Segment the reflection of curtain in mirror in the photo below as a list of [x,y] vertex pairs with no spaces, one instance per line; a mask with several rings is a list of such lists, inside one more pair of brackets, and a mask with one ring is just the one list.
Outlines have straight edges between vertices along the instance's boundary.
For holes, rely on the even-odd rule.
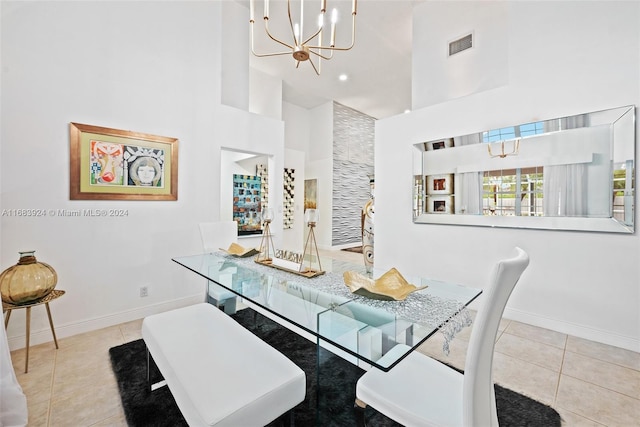
[[544,166],[544,177],[543,192],[544,196],[543,209],[544,216],[587,216],[587,197],[588,193],[587,180],[587,172],[585,164],[572,164],[568,165]]
[[460,174],[457,177],[456,188],[456,196],[455,207],[456,213],[463,214],[482,214],[482,177],[480,172],[469,172]]
[[[480,172],[468,172],[468,173],[457,174],[455,187],[456,199],[454,205],[456,214],[482,214],[482,177]],[[482,143],[482,133],[475,133],[454,138],[454,146],[457,147],[468,145]]]

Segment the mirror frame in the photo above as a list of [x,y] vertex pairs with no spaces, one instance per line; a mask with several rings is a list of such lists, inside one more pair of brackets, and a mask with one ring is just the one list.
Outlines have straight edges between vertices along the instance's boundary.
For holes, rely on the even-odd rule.
[[[587,231],[617,233],[634,233],[635,211],[635,152],[636,138],[635,105],[626,106],[555,119],[543,120],[545,124],[555,121],[566,120],[575,120],[588,115],[589,119],[588,124],[576,127],[591,127],[608,125],[611,136],[609,165],[609,187],[613,195],[613,165],[618,163],[616,153],[623,151],[627,153],[631,152],[631,160],[634,169],[631,175],[631,189],[626,191],[624,195],[630,213],[626,215],[626,223],[613,217],[613,199],[610,208],[608,217],[564,216],[510,216],[458,213],[446,202],[441,202],[442,212],[425,212],[427,196],[425,189],[429,176],[441,174],[442,170],[429,173],[424,166],[426,157],[436,149],[457,150],[456,141],[466,137],[477,137],[485,132],[457,137],[451,137],[414,144],[413,165],[413,223],[460,225],[491,227]],[[507,153],[527,138],[536,138],[553,133],[561,133],[572,129],[546,131],[529,137],[522,137],[493,141],[484,144],[491,147],[500,154],[500,143],[504,152],[504,144],[508,145]],[[441,198],[445,200],[455,200],[455,184],[451,199]],[[445,172],[453,177],[457,171]],[[432,190],[430,197],[434,197]]]

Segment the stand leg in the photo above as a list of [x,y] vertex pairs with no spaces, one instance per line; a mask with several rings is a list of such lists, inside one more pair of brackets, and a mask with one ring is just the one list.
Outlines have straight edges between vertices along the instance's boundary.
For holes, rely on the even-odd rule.
[[29,372],[28,371],[29,354],[30,340],[30,325],[31,307],[26,307],[26,350],[25,369],[25,373]]
[[47,303],[49,302],[45,303],[47,313],[50,326],[54,340],[55,345],[56,349],[59,349],[56,336],[52,319],[49,303]]
[[7,309],[7,313],[5,317],[5,329],[7,328],[9,321],[10,316],[12,311],[11,309]]

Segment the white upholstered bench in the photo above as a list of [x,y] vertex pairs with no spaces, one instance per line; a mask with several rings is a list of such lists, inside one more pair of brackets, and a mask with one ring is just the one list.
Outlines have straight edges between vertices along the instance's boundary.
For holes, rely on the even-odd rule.
[[289,411],[304,399],[306,391],[305,373],[284,355],[263,341],[211,304],[203,303],[149,316],[142,321],[142,336],[150,353],[164,378],[181,412],[190,426],[264,426]]

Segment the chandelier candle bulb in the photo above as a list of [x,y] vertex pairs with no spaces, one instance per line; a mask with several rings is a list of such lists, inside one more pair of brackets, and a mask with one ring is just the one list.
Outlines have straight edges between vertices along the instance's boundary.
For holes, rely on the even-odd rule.
[[330,45],[331,47],[335,47],[336,28],[337,14],[337,10],[333,9],[332,13],[331,22],[331,40]]
[[304,0],[300,0],[300,36],[299,40],[301,43],[303,36],[304,38]]
[[264,19],[267,20],[269,19],[269,0],[265,0],[264,3]]
[[255,9],[254,4],[254,0],[250,0],[250,22],[254,22],[254,11]]
[[357,0],[353,0],[352,7],[352,15],[356,15],[357,11]]
[[321,0],[321,13],[324,13],[326,10],[326,0]]

